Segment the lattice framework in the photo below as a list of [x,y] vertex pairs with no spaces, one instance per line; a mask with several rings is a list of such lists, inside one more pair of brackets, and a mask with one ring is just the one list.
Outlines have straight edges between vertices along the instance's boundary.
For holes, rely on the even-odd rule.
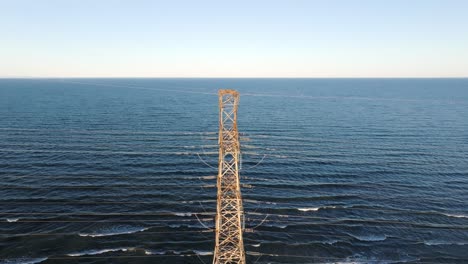
[[243,228],[243,208],[240,189],[239,170],[240,146],[237,125],[237,113],[239,101],[239,93],[234,90],[219,90],[219,157],[217,183],[217,204],[216,227],[216,237],[213,264],[232,264],[245,263],[245,255],[242,232]]

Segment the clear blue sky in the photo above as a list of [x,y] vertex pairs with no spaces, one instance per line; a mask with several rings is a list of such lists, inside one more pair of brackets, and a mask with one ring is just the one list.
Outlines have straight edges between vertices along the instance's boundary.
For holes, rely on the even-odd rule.
[[468,0],[460,0],[264,0],[209,1],[201,0],[129,0],[125,1],[109,0],[0,0],[0,77],[236,77],[468,77]]

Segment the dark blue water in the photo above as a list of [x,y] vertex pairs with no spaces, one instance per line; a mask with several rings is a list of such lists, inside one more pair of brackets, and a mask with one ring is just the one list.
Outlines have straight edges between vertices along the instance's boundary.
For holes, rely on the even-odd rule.
[[0,263],[211,263],[214,244],[213,222],[216,194],[218,109],[217,88],[231,88],[240,91],[239,129],[242,133],[242,180],[246,220],[245,243],[248,263],[468,263],[468,79],[63,79],[22,80],[2,79],[0,86]]

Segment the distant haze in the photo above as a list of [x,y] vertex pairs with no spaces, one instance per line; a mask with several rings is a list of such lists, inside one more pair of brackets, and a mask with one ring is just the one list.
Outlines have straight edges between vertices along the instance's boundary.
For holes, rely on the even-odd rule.
[[288,0],[188,1],[170,0],[159,1],[141,0],[131,1],[91,0],[75,1],[29,0],[0,1],[0,77],[468,77],[468,0],[338,0],[322,1],[306,0],[300,1]]

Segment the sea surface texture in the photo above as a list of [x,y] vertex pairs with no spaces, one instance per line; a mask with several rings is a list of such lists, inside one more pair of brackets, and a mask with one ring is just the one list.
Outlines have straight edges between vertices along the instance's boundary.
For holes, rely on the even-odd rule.
[[241,95],[238,119],[242,150],[241,179],[245,213],[244,240],[248,263],[468,263],[468,79],[1,79],[0,84],[0,263],[211,263],[214,245],[214,222],[216,199],[218,108],[217,89],[222,88],[237,89]]

